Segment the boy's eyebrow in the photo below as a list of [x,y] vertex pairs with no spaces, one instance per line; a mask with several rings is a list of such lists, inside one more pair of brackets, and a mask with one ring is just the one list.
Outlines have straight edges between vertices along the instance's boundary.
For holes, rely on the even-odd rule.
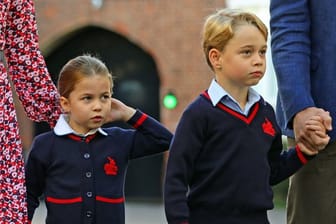
[[249,48],[254,48],[256,46],[252,45],[244,45],[240,47],[240,49]]
[[[240,47],[241,49],[246,48],[254,48],[257,46],[253,45],[245,45]],[[260,47],[261,48],[266,48],[269,46],[266,44]]]

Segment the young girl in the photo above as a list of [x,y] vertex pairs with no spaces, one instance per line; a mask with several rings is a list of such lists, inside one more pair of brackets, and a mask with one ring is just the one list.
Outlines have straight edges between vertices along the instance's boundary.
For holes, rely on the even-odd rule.
[[[208,90],[204,92],[187,107],[182,116],[175,133],[170,150],[167,169],[164,194],[165,198],[165,207],[168,224],[202,224],[206,223],[217,224],[229,223],[242,224],[268,224],[267,210],[273,208],[271,186],[278,183],[288,177],[300,168],[317,151],[310,151],[302,145],[282,153],[282,142],[281,133],[276,121],[273,108],[251,87],[259,82],[265,73],[265,59],[267,35],[267,29],[260,19],[253,14],[225,9],[208,16],[204,26],[203,41],[203,47],[207,62],[213,71],[215,76]],[[312,117],[305,127],[316,133],[315,138],[323,138],[327,137],[319,117]]]
[[[29,219],[31,222],[35,210],[39,204],[39,196],[44,195],[47,208],[46,224],[74,224],[85,223],[104,224],[108,223],[121,224],[125,222],[124,211],[124,184],[128,160],[162,152],[168,149],[172,134],[157,121],[140,111],[127,106],[115,99],[111,98],[113,84],[112,77],[105,65],[99,59],[85,54],[71,60],[64,66],[59,75],[58,85],[61,106],[64,111],[53,130],[35,137],[26,166],[26,171]],[[115,120],[122,120],[133,126],[136,129],[122,129],[117,127],[101,128],[104,123]]]

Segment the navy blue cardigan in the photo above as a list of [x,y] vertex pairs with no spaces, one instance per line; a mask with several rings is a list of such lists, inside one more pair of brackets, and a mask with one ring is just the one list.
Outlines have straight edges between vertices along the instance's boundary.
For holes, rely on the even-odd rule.
[[287,178],[300,168],[307,158],[298,149],[291,149],[283,152],[281,132],[277,124],[272,106],[262,99],[252,107],[248,116],[236,112],[220,103],[215,108],[211,103],[206,91],[187,107],[181,118],[171,144],[168,162],[164,191],[166,216],[169,224],[202,224],[206,223],[217,224],[229,223],[242,224],[261,224],[268,223],[267,216],[267,210],[273,208],[272,200],[273,196],[271,186]]
[[46,224],[78,224],[82,223],[107,224],[125,224],[124,209],[124,184],[127,166],[130,159],[138,158],[167,150],[173,135],[158,122],[145,114],[138,112],[127,122],[137,129],[123,129],[116,127],[102,129],[109,135],[105,136],[100,133],[82,139],[78,136],[73,135],[63,136],[58,136],[52,131],[40,135],[35,138],[26,166],[26,178],[28,198],[28,206],[29,220],[32,220],[34,212],[39,203],[39,196],[44,195],[47,208]]

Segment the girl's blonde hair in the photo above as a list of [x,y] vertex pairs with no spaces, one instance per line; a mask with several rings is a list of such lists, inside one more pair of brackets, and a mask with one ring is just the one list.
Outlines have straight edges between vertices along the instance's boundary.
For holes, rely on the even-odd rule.
[[88,54],[85,54],[72,59],[67,62],[63,67],[60,72],[58,79],[58,90],[61,96],[68,98],[70,94],[74,89],[76,84],[82,79],[89,76],[98,75],[107,76],[111,83],[111,91],[112,93],[113,83],[112,75],[109,71],[105,64],[101,60],[96,57],[92,56]]
[[267,42],[268,31],[267,27],[255,14],[238,10],[229,9],[225,9],[217,10],[216,12],[208,16],[206,19],[203,27],[202,40],[203,51],[205,55],[208,64],[212,69],[212,66],[208,57],[209,51],[214,48],[222,52],[229,40],[233,37],[238,26],[244,25],[248,24],[253,25],[261,32]]

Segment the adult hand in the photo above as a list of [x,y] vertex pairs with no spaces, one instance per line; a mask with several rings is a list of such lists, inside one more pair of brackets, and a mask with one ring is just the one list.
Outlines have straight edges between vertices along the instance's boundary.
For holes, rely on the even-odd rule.
[[305,155],[312,156],[318,154],[319,151],[314,149],[312,150],[308,148],[302,143],[298,142],[297,144],[299,147],[302,153],[307,154]]
[[[322,109],[314,107],[310,107],[303,110],[296,114],[293,121],[293,126],[295,138],[296,142],[299,144],[300,148],[304,150],[308,150],[312,152],[323,149],[328,142],[329,142],[330,138],[326,133],[327,130],[331,130],[332,128],[331,122],[332,120],[330,116],[329,112],[325,111]],[[309,129],[309,126],[306,125],[310,118],[316,115],[320,117],[322,125],[326,129],[321,132],[317,133]]]

